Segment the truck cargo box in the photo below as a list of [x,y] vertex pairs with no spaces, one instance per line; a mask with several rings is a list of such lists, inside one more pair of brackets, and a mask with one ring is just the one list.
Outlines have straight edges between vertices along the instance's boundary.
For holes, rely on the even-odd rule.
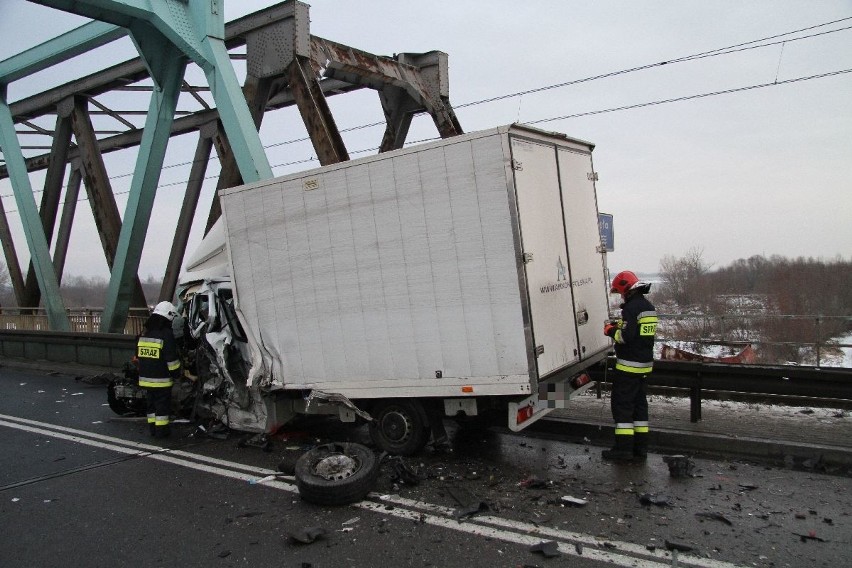
[[236,307],[252,347],[250,383],[274,389],[315,390],[338,393],[351,399],[399,397],[474,397],[494,395],[529,395],[537,391],[539,382],[574,373],[601,359],[611,343],[600,331],[608,311],[604,253],[599,238],[591,143],[517,125],[463,135],[225,190],[220,195]]

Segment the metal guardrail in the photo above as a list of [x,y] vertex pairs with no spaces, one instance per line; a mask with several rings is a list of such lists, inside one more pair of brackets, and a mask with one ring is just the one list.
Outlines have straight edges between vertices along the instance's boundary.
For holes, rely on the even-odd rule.
[[[690,392],[692,422],[700,420],[703,391],[816,398],[852,401],[852,369],[846,368],[796,365],[734,364],[706,362],[657,360],[649,380],[650,386],[686,389]],[[101,309],[70,310],[69,315],[76,332],[60,333],[47,331],[47,318],[43,309],[0,309],[0,356],[59,362],[70,362],[119,368],[133,356],[136,335],[141,332],[148,310],[136,310],[129,318],[124,334],[103,334],[90,332],[98,328]],[[662,319],[685,318],[706,320],[716,318],[718,324],[706,324],[706,338],[692,341],[720,344],[726,339],[724,322],[731,322],[734,316],[675,316],[663,315]],[[611,358],[598,365],[590,373],[598,382],[602,381],[613,364]],[[818,330],[823,316],[774,316],[778,318],[811,319]],[[817,341],[810,343],[819,353],[820,337],[816,334]],[[662,327],[661,342],[667,339],[665,323]],[[852,347],[847,345],[823,342],[834,347]],[[732,325],[727,327],[728,331],[735,329]],[[754,338],[751,343],[760,344]],[[756,316],[735,316],[739,318]]]
[[[690,398],[690,420],[695,423],[701,419],[701,406],[704,391],[795,397],[815,399],[827,399],[852,403],[852,369],[820,367],[775,365],[751,365],[659,360],[654,362],[654,369],[648,378],[648,386],[688,389]],[[593,369],[589,374],[600,383],[614,372],[614,357],[609,357],[605,363]]]

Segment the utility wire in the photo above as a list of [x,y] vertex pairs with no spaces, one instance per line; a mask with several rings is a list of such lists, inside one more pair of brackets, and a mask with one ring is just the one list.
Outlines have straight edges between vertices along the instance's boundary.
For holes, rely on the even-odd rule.
[[530,125],[566,119],[608,113],[612,112],[639,108],[708,97],[739,92],[761,88],[787,84],[833,76],[852,72],[852,68],[841,70],[780,81],[730,89],[680,97],[622,106],[555,117],[528,121],[524,123]]
[[620,70],[559,83],[474,101],[455,106],[456,109],[510,98],[592,81],[681,62],[691,61],[771,46],[781,43],[807,39],[850,29],[852,26],[827,31],[782,41],[758,45],[750,45],[757,43],[800,32],[852,19],[851,17],[818,25],[743,43],[664,61]]
[[[770,40],[823,27],[852,19],[849,17],[762,38],[664,61],[592,76],[465,103],[453,107],[457,109],[498,101],[506,99],[639,71],[676,63],[723,55],[811,38],[851,29],[852,25],[840,28],[769,43],[760,43]],[[848,69],[829,73],[804,77],[778,82],[764,84],[643,103],[536,120],[525,124],[537,124],[565,119],[639,108],[755,89],[770,86],[796,82],[846,73],[852,71]],[[301,137],[262,146],[267,149],[301,142],[310,141],[310,137]],[[385,122],[373,122],[343,129],[339,132],[348,132],[385,125]],[[194,160],[162,166],[162,170],[194,164]],[[270,167],[282,167],[317,160],[314,158],[279,164]],[[158,188],[185,184],[187,180],[158,185]],[[133,172],[108,177],[113,180],[132,176]],[[129,193],[128,190],[113,194],[118,195]],[[77,201],[89,200],[86,195]],[[360,150],[352,153],[362,153],[370,150]],[[210,156],[211,160],[218,160],[218,156]],[[203,179],[211,179],[217,176],[208,176]],[[10,197],[11,193],[0,197]],[[10,209],[9,213],[17,211]],[[40,189],[33,192],[38,194]]]
[[[800,77],[786,80],[697,94],[628,105],[553,117],[527,121],[522,124],[532,125],[568,119],[634,109],[715,96],[769,87],[794,83],[840,75],[852,72],[852,68],[825,73]],[[317,161],[315,156],[309,158],[269,166],[275,168]],[[185,185],[187,181],[180,181],[157,185],[158,189],[172,186]],[[379,147],[374,147],[354,151],[350,154],[356,154],[376,151]],[[432,137],[413,141],[410,143],[415,144],[434,140],[438,137]],[[114,195],[123,195],[129,193],[129,190],[114,193]],[[89,196],[79,197],[78,202],[87,201]],[[205,180],[219,177],[212,175],[204,178]],[[10,210],[6,213],[12,213],[18,210]]]

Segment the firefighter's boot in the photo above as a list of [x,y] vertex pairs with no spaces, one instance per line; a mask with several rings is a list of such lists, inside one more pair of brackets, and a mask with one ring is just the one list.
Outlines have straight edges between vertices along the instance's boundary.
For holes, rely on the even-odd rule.
[[156,427],[155,422],[151,421],[149,422],[148,423],[149,429],[149,433],[151,437],[156,437],[157,435]]
[[156,426],[156,430],[155,437],[158,438],[168,438],[171,433],[169,423],[164,425],[160,425]]
[[633,455],[634,461],[642,462],[647,460],[648,446],[648,432],[635,432],[633,438]]
[[607,461],[620,462],[632,462],[634,458],[633,436],[629,435],[616,435],[613,449],[605,450],[601,453],[602,458]]

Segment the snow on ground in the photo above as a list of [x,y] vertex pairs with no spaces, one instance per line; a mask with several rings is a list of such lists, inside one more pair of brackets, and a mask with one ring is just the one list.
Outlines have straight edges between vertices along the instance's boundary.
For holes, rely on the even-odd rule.
[[[820,422],[833,423],[839,418],[852,418],[852,412],[842,409],[811,406],[792,406],[777,404],[738,402],[740,401],[703,399],[701,403],[702,412],[712,412],[717,411],[739,416],[756,412],[781,419],[802,419],[815,420]],[[689,397],[676,397],[661,395],[648,395],[649,404],[664,406],[672,408],[681,409],[688,415],[691,403]]]

